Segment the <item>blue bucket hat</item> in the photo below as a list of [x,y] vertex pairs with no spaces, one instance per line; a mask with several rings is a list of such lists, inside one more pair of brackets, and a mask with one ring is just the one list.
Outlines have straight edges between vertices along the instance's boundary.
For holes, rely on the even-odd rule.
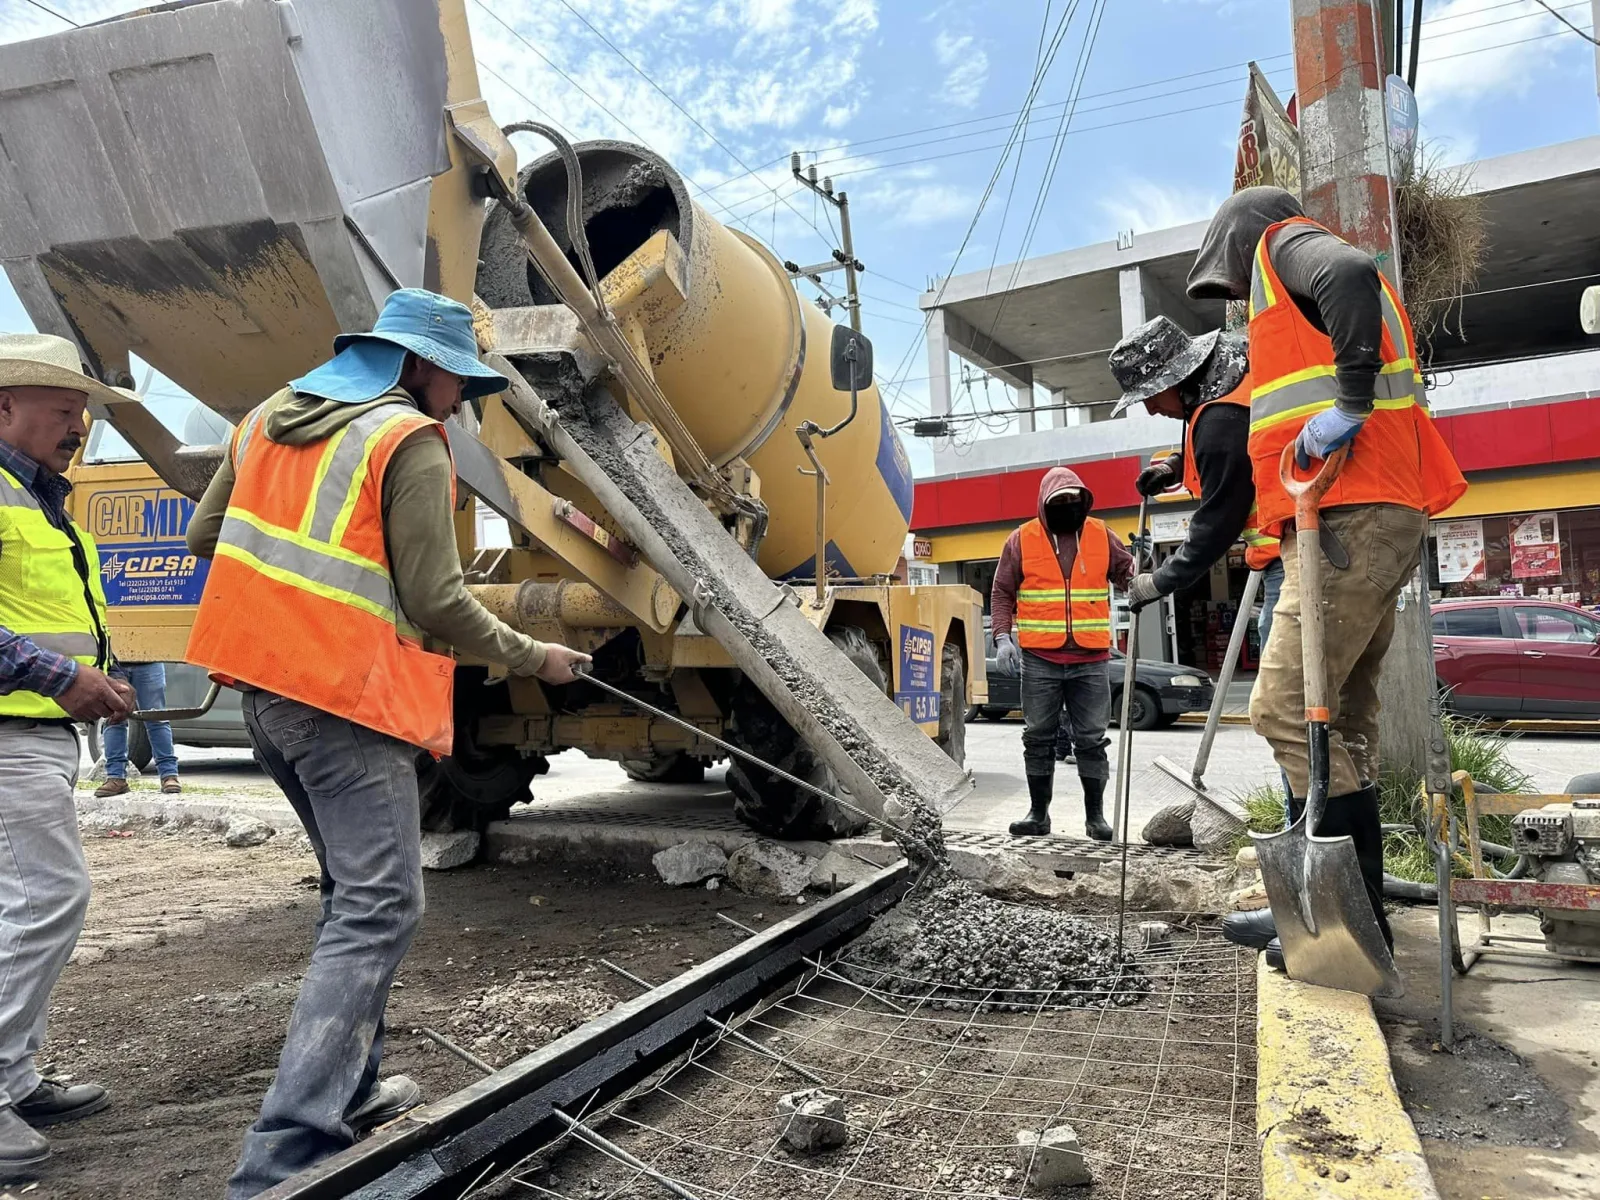
[[470,309],[455,300],[423,289],[401,289],[390,294],[371,333],[343,333],[334,339],[335,357],[289,384],[294,390],[345,403],[364,403],[382,395],[397,386],[407,350],[464,380],[463,399],[471,400],[503,391],[509,384],[507,378],[479,362]]

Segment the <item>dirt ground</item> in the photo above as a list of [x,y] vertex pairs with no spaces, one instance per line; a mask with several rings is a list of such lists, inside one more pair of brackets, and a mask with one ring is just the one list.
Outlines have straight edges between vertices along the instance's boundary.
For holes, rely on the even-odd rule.
[[[56,988],[42,1065],[48,1074],[102,1083],[113,1091],[114,1105],[100,1115],[50,1131],[54,1153],[33,1182],[13,1183],[0,1197],[162,1200],[218,1197],[273,1072],[317,914],[316,863],[302,839],[286,833],[255,849],[229,849],[214,835],[84,830],[94,894],[79,952]],[[419,1034],[433,1026],[498,1065],[635,991],[593,962],[604,956],[655,982],[727,949],[738,936],[714,916],[718,909],[756,926],[790,911],[728,891],[671,890],[651,879],[608,877],[588,869],[574,876],[549,867],[478,867],[428,876],[425,923],[401,970],[389,1006],[386,1072],[411,1075],[433,1099],[470,1083],[476,1073]]]

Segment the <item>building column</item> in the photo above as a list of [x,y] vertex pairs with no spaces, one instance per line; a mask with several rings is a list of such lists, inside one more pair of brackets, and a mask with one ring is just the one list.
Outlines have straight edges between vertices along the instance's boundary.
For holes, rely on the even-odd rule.
[[1147,321],[1144,283],[1141,269],[1137,264],[1119,270],[1119,287],[1121,311],[1122,335],[1127,336]]
[[1022,433],[1033,433],[1036,429],[1036,416],[1033,411],[1034,405],[1034,392],[1031,384],[1027,386],[1010,385],[1014,398],[1014,406],[1018,411],[1018,430]]
[[943,310],[935,309],[924,314],[927,324],[926,336],[928,364],[929,413],[934,416],[945,416],[951,412],[952,404],[950,361],[950,340],[946,326],[946,318]]
[[[1065,428],[1068,424],[1068,411],[1066,406],[1069,402],[1066,390],[1059,388],[1049,389],[1049,401],[1051,408],[1049,424],[1050,428]],[[1595,1],[1600,4],[1600,0]]]

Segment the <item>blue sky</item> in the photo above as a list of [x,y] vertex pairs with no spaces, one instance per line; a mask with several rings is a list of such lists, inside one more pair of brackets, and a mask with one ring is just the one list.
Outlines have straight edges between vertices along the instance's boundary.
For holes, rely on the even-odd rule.
[[[828,215],[788,175],[787,154],[798,149],[851,194],[857,256],[866,263],[864,323],[875,344],[880,375],[897,379],[896,413],[925,409],[927,369],[915,299],[932,275],[969,270],[1207,216],[1229,187],[1247,60],[1259,61],[1285,100],[1292,90],[1288,0],[1107,0],[1079,0],[1062,31],[1056,55],[1036,92],[1026,143],[1002,163],[1001,147],[1033,84],[1043,30],[1055,35],[1070,0],[935,4],[893,0],[465,0],[488,101],[502,123],[530,116],[553,120],[573,136],[644,140],[691,178],[709,211],[772,244],[783,258],[809,263],[827,257]],[[1417,89],[1424,136],[1457,162],[1600,133],[1593,48],[1531,0],[1427,0]],[[23,0],[0,0],[0,42],[58,32],[65,25]],[[75,21],[97,20],[135,6],[132,0],[44,0]],[[0,329],[29,327],[7,284],[0,280]],[[1578,26],[1589,28],[1589,0],[1549,0]],[[1053,170],[1046,169],[1076,81],[1078,101]],[[925,468],[929,457],[913,444],[913,463]],[[972,224],[992,176],[995,188]]]

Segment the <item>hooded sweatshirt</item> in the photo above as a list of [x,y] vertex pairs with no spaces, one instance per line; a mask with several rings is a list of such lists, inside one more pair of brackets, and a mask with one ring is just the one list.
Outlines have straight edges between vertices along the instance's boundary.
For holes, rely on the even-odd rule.
[[[1322,228],[1298,225],[1277,233],[1269,250],[1286,292],[1310,324],[1329,337],[1333,345],[1338,407],[1358,416],[1371,412],[1376,378],[1381,367],[1382,307],[1378,270],[1371,257]],[[1304,215],[1299,203],[1287,190],[1257,186],[1236,192],[1222,203],[1207,230],[1188,279],[1187,292],[1192,299],[1248,299],[1255,249],[1267,228],[1290,217]]]
[[[385,545],[400,606],[409,621],[432,639],[473,657],[504,665],[517,674],[533,674],[544,664],[545,645],[503,624],[466,590],[458,552],[451,501],[452,466],[444,441],[426,430],[407,438],[392,456],[383,479],[382,518]],[[285,389],[267,401],[261,432],[275,444],[297,446],[324,441],[360,415],[381,404],[403,402],[416,407],[411,397],[399,388],[364,404],[347,404]],[[212,558],[236,477],[230,451],[208,487],[188,526],[187,545],[192,554]]]
[[[991,629],[994,640],[1011,633],[1014,625],[1017,593],[1024,578],[1021,545],[1021,527],[1008,537],[1001,553],[991,591]],[[1038,519],[1043,525],[1045,505],[1050,497],[1063,489],[1076,487],[1083,490],[1089,510],[1093,510],[1093,496],[1074,471],[1059,465],[1047,471],[1040,483],[1037,505]],[[1081,663],[1107,660],[1110,650],[1079,648],[1069,633],[1066,645],[1056,650],[1029,650],[1025,652],[1054,663]],[[1108,575],[1114,586],[1124,589],[1134,573],[1134,559],[1114,532],[1108,531],[1110,557]],[[1063,578],[1070,580],[1077,552],[1078,536],[1070,534],[1052,535]]]

